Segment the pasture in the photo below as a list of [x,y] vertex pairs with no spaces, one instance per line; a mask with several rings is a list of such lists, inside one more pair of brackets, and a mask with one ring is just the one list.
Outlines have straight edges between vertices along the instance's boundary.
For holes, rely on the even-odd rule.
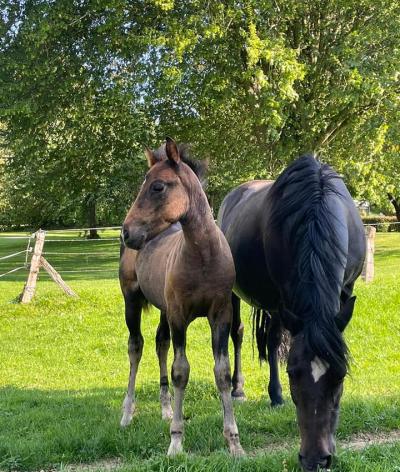
[[[102,233],[103,240],[95,242],[69,242],[72,233],[56,233],[58,241],[45,243],[46,258],[62,273],[64,278],[79,295],[79,299],[67,298],[44,273],[40,278],[36,297],[30,305],[24,306],[15,303],[14,299],[23,288],[26,272],[18,271],[0,280],[0,470],[71,470],[69,464],[92,464],[91,470],[101,470],[170,471],[296,471],[299,440],[294,407],[290,399],[287,378],[282,367],[285,407],[270,409],[266,391],[268,374],[265,364],[260,367],[252,348],[250,310],[244,308],[245,336],[243,348],[243,366],[247,402],[235,405],[236,418],[246,458],[235,460],[228,455],[222,434],[222,415],[212,370],[213,364],[209,328],[205,319],[197,319],[188,330],[188,357],[191,369],[185,402],[185,454],[174,459],[165,457],[169,442],[169,425],[162,421],[158,399],[158,363],[155,351],[155,335],[158,318],[157,310],[151,310],[143,316],[142,326],[145,343],[137,381],[137,409],[132,424],[123,431],[119,426],[122,403],[128,379],[127,334],[124,319],[123,301],[118,282],[118,241],[104,239],[116,237],[117,232]],[[376,278],[369,286],[358,280],[355,291],[358,297],[354,317],[345,333],[353,357],[351,373],[346,380],[338,432],[338,451],[332,468],[338,471],[400,471],[400,442],[394,442],[351,448],[351,444],[367,436],[382,438],[400,429],[400,233],[378,233],[376,240]],[[25,249],[27,241],[4,239],[4,233],[0,238],[0,256]],[[0,262],[1,274],[24,260],[23,254],[15,260]],[[99,254],[87,256],[81,254],[94,251]]]

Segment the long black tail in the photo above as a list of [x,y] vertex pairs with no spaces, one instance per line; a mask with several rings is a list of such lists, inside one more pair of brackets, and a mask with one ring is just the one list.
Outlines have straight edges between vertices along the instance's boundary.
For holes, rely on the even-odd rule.
[[[271,314],[264,310],[258,309],[253,307],[252,312],[253,326],[252,324],[253,347],[255,338],[260,362],[268,360],[267,349],[268,336],[271,323]],[[291,342],[291,337],[289,332],[283,328],[282,337],[278,352],[278,356],[281,362],[286,362],[287,360]]]

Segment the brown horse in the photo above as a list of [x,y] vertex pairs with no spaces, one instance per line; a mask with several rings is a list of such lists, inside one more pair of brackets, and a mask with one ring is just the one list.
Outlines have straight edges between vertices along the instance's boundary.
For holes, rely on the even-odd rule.
[[[160,322],[157,332],[156,340],[160,369],[160,398],[163,418],[172,418],[170,430],[171,438],[168,454],[174,455],[182,451],[183,427],[183,400],[190,369],[186,353],[186,334],[189,323],[199,316],[207,316],[211,329],[215,379],[222,400],[224,419],[224,434],[233,455],[243,455],[233,411],[231,395],[231,377],[228,350],[228,341],[232,320],[231,293],[235,277],[234,265],[229,247],[222,233],[216,225],[200,182],[194,171],[199,164],[188,165],[189,161],[181,155],[183,149],[168,137],[165,146],[156,151],[147,150],[146,154],[150,168],[138,195],[127,215],[122,230],[123,243],[120,262],[120,281],[125,301],[126,322],[130,333],[128,347],[130,370],[128,389],[123,405],[122,427],[128,425],[132,419],[134,408],[134,394],[136,374],[142,353],[143,343],[140,327],[142,307],[149,302],[161,310]],[[172,414],[168,387],[167,358],[171,331],[174,353],[171,378],[174,386],[174,410]]]

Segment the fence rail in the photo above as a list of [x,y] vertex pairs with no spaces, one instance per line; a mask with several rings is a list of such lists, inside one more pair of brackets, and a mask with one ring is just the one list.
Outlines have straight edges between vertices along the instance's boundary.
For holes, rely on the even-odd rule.
[[90,252],[51,252],[45,251],[47,252],[43,252],[43,254],[48,255],[74,255],[99,256],[110,256],[110,253],[102,253],[94,251]]
[[105,227],[97,227],[77,228],[58,229],[54,229],[46,230],[46,233],[57,233],[62,232],[60,233],[67,232],[83,232],[94,231],[117,230],[121,230],[122,226],[109,226]]
[[[50,276],[54,279],[54,273],[48,273],[46,268],[53,268],[60,280],[63,274],[68,275],[75,279],[77,274],[88,274],[89,279],[98,274],[117,274],[118,268],[119,250],[111,249],[120,244],[120,236],[113,236],[112,230],[120,232],[121,226],[108,226],[104,227],[57,229],[42,231],[44,238],[43,244],[52,243],[48,251],[43,247],[36,259],[38,263],[37,272],[41,266],[44,270],[40,274]],[[32,261],[35,254],[32,244],[37,241],[37,233],[28,233],[24,235],[18,234],[12,235],[0,235],[0,243],[5,240],[10,243],[10,247],[14,246],[14,252],[0,256],[0,271],[5,270],[0,275],[0,279],[25,270],[32,272]],[[374,238],[380,226],[396,228],[393,232],[379,232],[380,241],[397,233],[397,228],[400,222],[378,222],[364,225],[366,229],[367,247],[366,261],[363,273],[363,279],[368,282],[374,278],[374,263],[375,249]],[[104,237],[91,239],[86,237],[90,229],[105,233]],[[398,268],[398,264],[385,264],[385,268]],[[26,240],[26,249],[21,249],[17,246]],[[54,267],[45,259],[46,256],[53,263]],[[81,243],[95,243],[89,246]],[[109,267],[115,263],[115,267]],[[77,237],[72,233],[77,233]]]
[[99,239],[46,239],[46,242],[77,242],[81,243],[86,242],[95,242],[114,241],[118,241],[118,243],[120,242],[120,238],[103,238]]
[[[0,235],[0,242],[16,247],[14,251],[0,256],[0,273],[3,267],[4,272],[0,274],[1,279],[23,270],[28,270],[28,279],[21,297],[21,302],[29,302],[34,295],[39,272],[43,275],[50,276],[68,295],[77,296],[62,278],[62,274],[74,276],[78,274],[117,274],[118,268],[119,251],[111,249],[120,244],[119,234],[121,226],[107,226],[109,227],[59,229],[43,231],[25,235],[17,234]],[[104,238],[86,239],[89,231],[94,229],[103,233]],[[18,249],[18,243],[27,241],[26,249]],[[23,257],[24,261],[18,261],[18,267],[13,267],[13,258],[21,259]],[[45,243],[52,243],[47,252],[44,247]],[[39,234],[42,241],[41,247],[37,245]],[[46,257],[55,262],[55,267],[45,258]],[[98,243],[86,247],[83,243]],[[110,261],[116,267],[106,267]],[[82,268],[82,261],[88,264]],[[113,236],[113,231],[118,231],[117,235]],[[36,244],[33,250],[32,244]]]
[[8,275],[23,269],[27,269],[26,268],[25,264],[24,266],[21,266],[8,271],[4,273],[0,274],[0,278],[4,277]]
[[22,250],[24,251],[20,251],[6,256],[0,257],[0,261],[3,260],[9,259],[24,253],[28,252],[28,250]]

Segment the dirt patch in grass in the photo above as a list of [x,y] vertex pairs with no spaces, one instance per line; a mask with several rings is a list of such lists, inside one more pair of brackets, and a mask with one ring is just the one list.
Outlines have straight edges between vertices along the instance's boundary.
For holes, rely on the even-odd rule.
[[[57,469],[57,471],[70,472],[93,472],[97,471],[108,472],[113,471],[117,469],[123,465],[123,461],[119,458],[111,458],[97,461],[93,463],[83,464],[76,464],[66,465],[60,469]],[[48,472],[54,472],[52,471],[45,471]],[[39,472],[44,472],[43,470]]]
[[374,445],[378,445],[396,442],[400,442],[400,430],[396,430],[388,432],[368,433],[364,433],[358,434],[346,441],[339,442],[339,445],[344,448],[355,450],[360,450],[366,447]]
[[[339,447],[344,449],[361,450],[367,447],[374,445],[391,444],[389,443],[400,442],[400,429],[387,432],[367,433],[361,433],[353,436],[347,440],[339,441],[338,442]],[[109,472],[114,471],[124,465],[123,461],[118,458],[111,458],[88,464],[73,464],[64,466],[61,470],[64,472],[91,472],[100,471]],[[255,450],[248,454],[250,456],[254,456],[261,453],[270,453],[283,451],[292,448],[295,443],[283,442],[270,444],[263,448]],[[57,471],[61,469],[53,469]]]

